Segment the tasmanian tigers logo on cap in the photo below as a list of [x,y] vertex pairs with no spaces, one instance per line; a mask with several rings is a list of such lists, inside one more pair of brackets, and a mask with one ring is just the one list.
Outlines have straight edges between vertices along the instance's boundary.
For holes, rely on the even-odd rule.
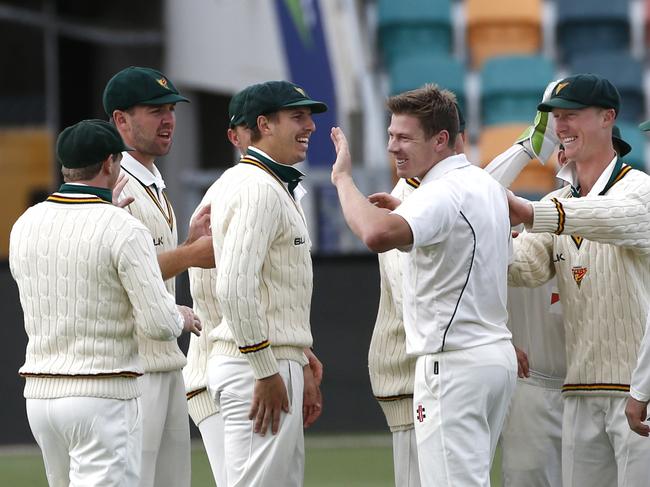
[[572,269],[572,273],[574,280],[580,289],[580,287],[582,282],[588,270],[586,267],[573,267]]
[[558,83],[557,87],[556,85],[555,93],[556,95],[560,93],[560,91],[568,85],[569,85],[569,82],[564,82],[562,83]]
[[294,87],[294,89],[304,97],[307,97],[306,93],[302,88],[298,87]]
[[165,88],[169,89],[167,79],[163,77],[163,78],[158,79],[156,80],[159,85]]

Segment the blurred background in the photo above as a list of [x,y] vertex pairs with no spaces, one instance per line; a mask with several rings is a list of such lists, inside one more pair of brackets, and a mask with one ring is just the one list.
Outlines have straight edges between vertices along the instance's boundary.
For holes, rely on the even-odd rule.
[[[158,161],[177,214],[182,239],[190,215],[206,188],[238,158],[226,137],[229,97],[249,84],[274,79],[288,79],[304,87],[311,97],[328,103],[330,111],[314,117],[318,129],[310,144],[309,159],[303,165],[308,191],[305,206],[312,233],[315,277],[312,322],[316,352],[325,364],[325,411],[313,429],[317,432],[387,431],[382,413],[372,397],[367,376],[367,350],[378,304],[378,275],[376,261],[346,229],[328,173],[335,156],[329,138],[329,127],[339,124],[349,137],[360,188],[366,193],[390,190],[392,175],[386,152],[388,116],[383,105],[387,96],[434,82],[455,92],[467,120],[468,157],[482,166],[508,147],[532,120],[547,82],[575,72],[598,72],[617,85],[623,101],[617,124],[633,149],[625,161],[645,171],[648,147],[636,124],[647,118],[650,81],[647,59],[650,0],[441,0],[118,0],[103,3],[74,0],[0,0],[0,300],[5,320],[0,332],[4,352],[0,357],[0,387],[3,395],[1,444],[33,444],[24,411],[23,382],[16,374],[24,359],[25,338],[16,287],[7,269],[8,231],[21,213],[60,185],[60,173],[53,156],[53,145],[59,130],[84,118],[106,118],[100,101],[104,85],[114,73],[132,64],[161,69],[193,103],[178,105],[174,146],[170,154]],[[554,156],[544,165],[532,161],[513,186],[517,193],[536,198],[556,187]],[[178,278],[179,303],[191,304],[186,277]]]

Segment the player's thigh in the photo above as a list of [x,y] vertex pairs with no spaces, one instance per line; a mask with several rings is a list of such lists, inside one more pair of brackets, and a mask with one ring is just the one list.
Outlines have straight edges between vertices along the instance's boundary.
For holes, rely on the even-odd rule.
[[70,443],[70,486],[100,485],[111,487],[138,486],[139,460],[141,437],[141,419],[138,399],[123,400],[85,397],[86,398],[71,398],[76,406],[76,411],[64,404],[60,405],[57,415],[66,426],[66,434]]
[[207,417],[199,423],[198,428],[201,434],[214,478],[215,482],[218,486],[226,486],[226,473],[224,451],[224,443],[223,418],[220,412]]
[[610,409],[607,415],[606,430],[612,442],[616,459],[619,487],[638,487],[650,485],[650,440],[637,434],[630,429],[625,414],[625,406],[628,399],[624,397],[616,398],[609,398]]
[[48,482],[51,487],[68,487],[69,483],[69,477],[70,463],[68,450],[69,446],[59,431],[55,423],[51,420],[49,408],[53,399],[26,399],[26,408],[29,425],[33,435],[41,450]]
[[563,487],[580,487],[588,485],[592,487],[610,487],[617,484],[617,469],[614,450],[605,428],[605,414],[607,407],[607,397],[573,396],[566,396],[564,403],[562,441],[562,467]]
[[392,432],[395,481],[395,485],[407,487],[418,487],[421,485],[420,481],[417,449],[417,445],[414,427],[407,430]]

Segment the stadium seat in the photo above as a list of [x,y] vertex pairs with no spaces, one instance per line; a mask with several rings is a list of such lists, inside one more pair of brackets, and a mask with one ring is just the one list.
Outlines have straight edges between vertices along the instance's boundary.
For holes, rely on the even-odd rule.
[[389,70],[390,84],[390,94],[392,95],[420,87],[426,83],[434,83],[455,93],[462,110],[466,110],[465,105],[465,71],[463,65],[454,58],[444,55],[435,55],[429,56],[411,55],[396,60]]
[[[555,177],[557,166],[556,159],[552,157],[545,166],[536,160],[531,161],[524,169],[510,187],[517,194],[531,198],[538,198],[557,188],[557,181]],[[480,165],[484,168],[495,157],[511,147],[513,143],[529,124],[503,124],[505,125],[492,126],[484,128],[480,135],[478,144]]]
[[474,0],[466,0],[467,42],[474,68],[478,69],[486,59],[496,56],[512,54],[535,54],[541,49],[542,33],[541,28],[542,6],[541,0],[502,0],[496,1]]
[[588,52],[600,52],[614,50],[623,51],[630,48],[629,0],[573,0],[568,1],[558,2],[556,27],[557,33],[558,50],[565,63]]
[[481,72],[481,113],[483,125],[493,125],[516,122],[524,122],[531,123],[534,118],[537,105],[541,99],[546,86],[554,77],[554,71],[553,64],[547,59],[540,56],[510,56],[489,59],[485,63]]
[[378,41],[386,66],[390,66],[393,62],[406,53],[417,53],[428,54],[437,53],[450,54],[452,45],[451,2],[447,0],[380,0],[378,4]]
[[45,193],[53,189],[54,179],[52,153],[53,139],[49,131],[42,129],[0,129],[0,172],[3,176],[0,180],[0,193],[4,196],[0,214],[0,259],[8,259],[8,239],[10,230],[16,220],[25,210],[39,199],[37,195]]
[[617,87],[622,99],[621,108],[617,119],[638,123],[644,119],[645,100],[643,86],[643,68],[641,63],[633,58],[626,52],[604,52],[602,53],[591,53],[575,58],[570,67],[571,73],[579,73],[590,72],[601,75],[609,80]]
[[622,121],[617,121],[616,125],[620,128],[622,137],[632,148],[631,152],[627,155],[623,157],[623,161],[628,164],[637,169],[647,172],[645,162],[645,154],[646,138],[647,136],[638,129],[638,125]]

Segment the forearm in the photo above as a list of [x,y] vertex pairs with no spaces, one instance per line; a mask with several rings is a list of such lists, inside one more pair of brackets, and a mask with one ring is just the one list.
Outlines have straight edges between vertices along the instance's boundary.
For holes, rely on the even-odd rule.
[[640,346],[637,363],[636,367],[632,375],[630,390],[630,395],[635,399],[642,402],[648,402],[650,399],[650,337],[647,324],[646,325],[646,330]]
[[352,232],[373,252],[383,252],[395,248],[409,245],[413,242],[408,225],[401,217],[391,214],[387,209],[379,208],[369,202],[365,196],[359,191],[350,174],[345,174],[338,177],[335,183],[344,217]]
[[578,235],[589,240],[616,245],[645,249],[650,249],[650,193],[641,194],[637,193],[624,197],[611,197],[554,199],[532,203],[534,214],[531,232],[545,232],[569,235]]
[[172,250],[158,254],[158,262],[163,279],[164,280],[170,279],[187,270],[191,265],[191,246],[183,244]]
[[530,156],[520,144],[514,144],[514,145],[494,158],[484,169],[497,181],[506,188],[510,186],[521,172],[531,160]]
[[542,285],[553,277],[555,273],[555,269],[552,262],[553,237],[548,234],[534,235],[525,233],[513,240],[514,252],[514,258],[508,269],[508,284],[517,287],[536,287]]

